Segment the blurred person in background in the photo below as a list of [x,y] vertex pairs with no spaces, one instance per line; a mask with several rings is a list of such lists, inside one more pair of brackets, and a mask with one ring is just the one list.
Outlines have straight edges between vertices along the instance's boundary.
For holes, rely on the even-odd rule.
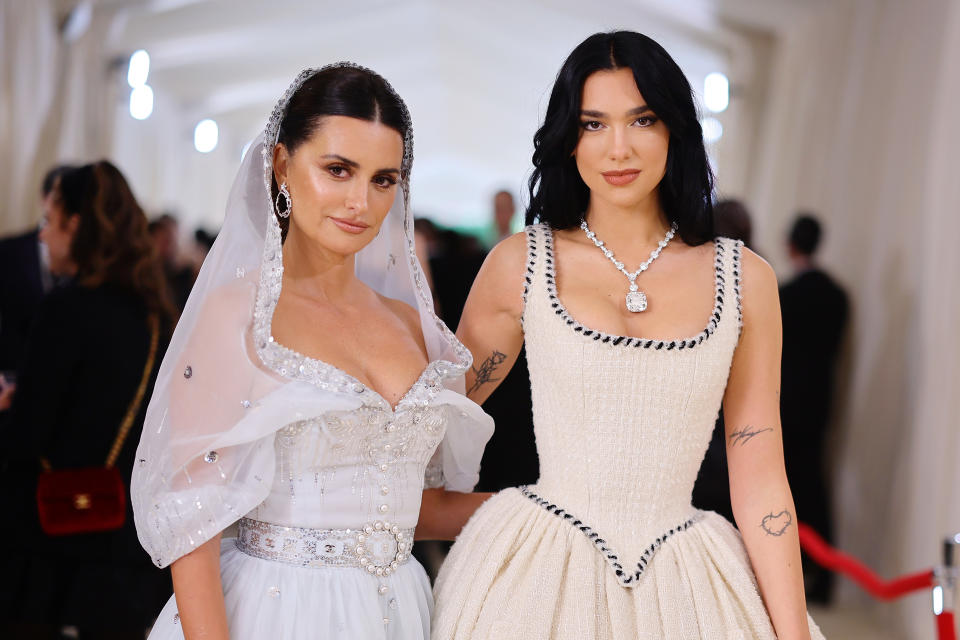
[[195,273],[198,273],[207,255],[212,248],[217,236],[217,232],[211,232],[201,226],[195,229],[193,240],[193,254],[191,260]]
[[[54,286],[54,278],[50,272],[40,238],[40,225],[35,229],[20,235],[0,239],[0,376],[10,384],[14,381],[16,369],[21,359],[25,340],[42,297]],[[44,208],[58,177],[72,167],[66,165],[51,167],[41,182],[40,204]],[[0,379],[0,388],[5,384]]]
[[161,264],[169,289],[171,297],[177,309],[182,312],[196,276],[196,270],[193,265],[185,263],[180,254],[179,247],[179,223],[173,215],[165,213],[149,223],[148,229],[157,257]]
[[436,233],[434,246],[435,250],[429,261],[435,287],[434,292],[442,320],[450,326],[455,326],[459,321],[470,287],[482,264],[486,254],[477,238],[451,229],[440,228]]
[[483,231],[481,239],[484,247],[489,249],[513,233],[513,223],[516,213],[516,207],[514,197],[510,191],[502,189],[494,194],[492,201],[493,209],[491,222]]
[[[783,329],[781,404],[786,470],[800,519],[810,525],[830,543],[833,539],[830,485],[828,477],[826,443],[835,385],[835,372],[849,315],[848,295],[814,259],[822,237],[822,226],[812,214],[800,213],[790,228],[787,245],[794,276],[780,288]],[[804,558],[808,597],[811,601],[828,604],[832,594],[833,574]]]
[[[415,217],[414,222],[414,235],[415,247],[419,264],[425,275],[430,291],[434,292],[434,282],[430,265],[430,257],[435,251],[437,228],[431,220],[421,217]],[[433,295],[435,309],[438,315],[442,318],[442,313],[439,308],[438,302]]]
[[516,212],[516,208],[513,196],[508,190],[499,190],[494,197],[494,222],[498,236],[497,243],[512,234],[512,225]]
[[[67,281],[42,300],[27,344],[12,402],[0,425],[5,446],[4,495],[9,497],[16,538],[13,547],[25,562],[4,577],[13,611],[7,621],[13,623],[17,637],[59,637],[59,629],[72,626],[80,638],[142,638],[170,589],[168,576],[154,568],[138,544],[129,502],[121,529],[50,537],[39,526],[36,486],[42,459],[54,471],[103,466],[144,380],[152,385],[160,355],[148,369],[151,351],[161,354],[175,314],[151,247],[146,218],[119,169],[105,160],[61,172],[45,202],[44,224],[39,237],[48,250],[50,273]],[[145,406],[140,403],[127,438],[120,444],[115,466],[125,484],[132,472]]]
[[752,220],[749,210],[742,201],[735,199],[725,199],[717,202],[714,206],[714,227],[716,235],[742,241],[746,247],[753,249],[752,236]]

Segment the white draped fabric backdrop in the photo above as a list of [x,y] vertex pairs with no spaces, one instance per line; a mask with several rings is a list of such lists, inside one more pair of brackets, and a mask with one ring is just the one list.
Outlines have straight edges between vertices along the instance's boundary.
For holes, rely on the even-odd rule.
[[0,179],[0,234],[21,231],[37,223],[39,186],[43,173],[56,162],[80,162],[109,155],[113,139],[117,83],[114,76],[126,69],[111,68],[104,60],[103,50],[110,23],[106,16],[93,12],[90,25],[78,39],[68,42],[59,32],[59,20],[53,0],[0,0],[0,32],[2,36],[2,57],[0,61],[0,151],[4,157]]
[[[960,183],[954,167],[960,133],[960,71],[960,3],[950,0],[845,0],[820,4],[803,18],[761,38],[764,55],[746,65],[755,82],[729,135],[740,137],[719,154],[721,192],[744,196],[756,217],[756,243],[784,276],[788,274],[781,240],[793,214],[801,207],[820,213],[828,233],[821,260],[851,292],[853,314],[837,412],[833,462],[838,543],[889,577],[936,563],[942,536],[960,530],[960,331],[960,251]],[[0,146],[4,170],[0,172],[0,232],[21,231],[36,223],[37,184],[43,171],[55,161],[85,160],[110,154],[130,119],[117,118],[121,69],[110,68],[102,47],[111,26],[95,12],[91,26],[76,42],[66,42],[59,34],[52,0],[0,0]],[[894,605],[871,603],[852,587],[843,587],[841,599],[869,607],[910,639],[927,639],[932,633],[928,596],[914,596]],[[155,135],[141,145],[117,150],[120,167],[142,163],[145,154],[167,154],[171,141]],[[160,174],[141,167],[140,188],[155,192],[178,187],[162,177],[144,187],[142,181]],[[225,189],[230,177],[223,171],[213,177],[211,189]],[[730,71],[736,89],[737,62]]]
[[[834,4],[785,32],[776,47],[768,108],[759,131],[760,147],[748,194],[759,221],[759,245],[777,248],[791,216],[800,206],[823,214],[828,232],[822,260],[851,291],[853,309],[842,404],[837,409],[837,434],[833,468],[838,543],[887,576],[919,570],[938,561],[942,537],[960,530],[960,337],[956,326],[960,311],[960,211],[960,184],[955,169],[960,122],[956,115],[960,97],[960,3],[944,0],[907,3],[896,0],[857,0]],[[875,604],[876,613],[913,640],[934,637],[928,593],[891,604]],[[866,598],[847,584],[840,595],[849,601]]]

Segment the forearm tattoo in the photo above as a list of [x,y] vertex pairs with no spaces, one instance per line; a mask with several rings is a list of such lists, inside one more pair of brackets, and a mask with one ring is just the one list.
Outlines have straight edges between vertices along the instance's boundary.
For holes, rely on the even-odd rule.
[[771,512],[763,518],[760,526],[767,535],[778,537],[782,536],[793,523],[793,516],[789,511],[784,509],[776,515]]
[[756,436],[766,432],[772,432],[774,428],[764,428],[760,429],[747,425],[740,430],[732,432],[729,437],[732,446],[738,445],[744,445]]
[[467,390],[467,395],[469,395],[477,390],[486,383],[498,381],[501,378],[494,378],[493,374],[497,367],[505,361],[507,356],[499,351],[494,350],[490,357],[484,360],[479,367],[471,367],[475,377],[473,385]]

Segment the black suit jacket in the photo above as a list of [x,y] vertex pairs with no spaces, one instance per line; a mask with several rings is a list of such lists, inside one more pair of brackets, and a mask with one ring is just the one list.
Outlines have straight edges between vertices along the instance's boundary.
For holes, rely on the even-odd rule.
[[25,342],[38,307],[44,295],[43,268],[41,260],[38,233],[35,229],[27,234],[0,239],[0,370],[15,370],[23,356]]
[[781,410],[785,442],[788,451],[819,450],[826,429],[833,393],[835,367],[849,313],[849,305],[846,293],[823,271],[814,269],[802,273],[781,288],[780,294],[783,322],[783,340]]

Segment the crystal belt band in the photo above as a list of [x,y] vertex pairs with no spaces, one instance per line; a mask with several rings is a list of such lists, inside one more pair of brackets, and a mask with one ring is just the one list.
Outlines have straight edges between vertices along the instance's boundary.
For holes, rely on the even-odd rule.
[[409,559],[414,533],[414,528],[403,528],[385,521],[372,522],[357,529],[319,529],[281,526],[243,517],[239,522],[237,548],[245,554],[255,557],[301,567],[349,567],[362,568],[373,575],[388,576]]

